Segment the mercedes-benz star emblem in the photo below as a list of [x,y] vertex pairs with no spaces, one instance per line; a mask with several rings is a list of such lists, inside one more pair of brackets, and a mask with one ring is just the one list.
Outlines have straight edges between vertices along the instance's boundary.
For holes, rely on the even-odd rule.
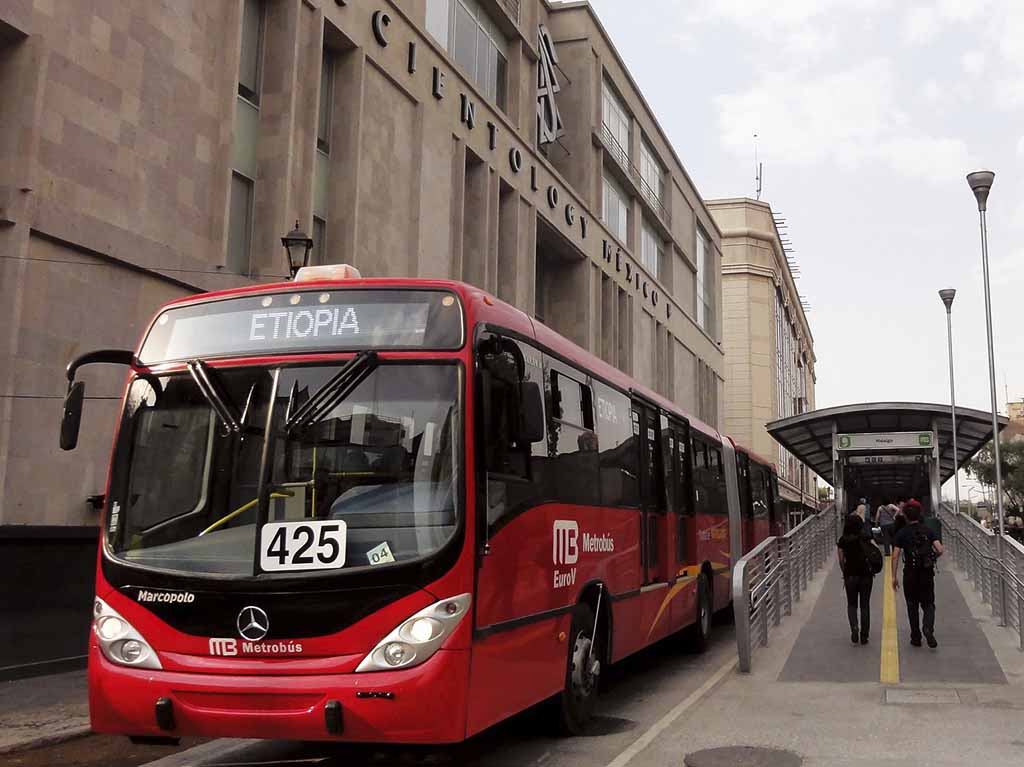
[[238,631],[241,637],[250,641],[258,641],[264,638],[269,630],[269,620],[265,611],[255,606],[246,606],[240,612],[236,622]]

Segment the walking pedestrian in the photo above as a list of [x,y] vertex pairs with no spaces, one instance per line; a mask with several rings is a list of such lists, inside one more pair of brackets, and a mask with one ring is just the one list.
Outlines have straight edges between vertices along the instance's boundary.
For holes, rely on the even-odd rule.
[[893,512],[895,508],[890,504],[886,504],[882,503],[876,508],[875,521],[876,526],[880,528],[883,547],[885,556],[890,556],[894,529],[895,517]]
[[896,537],[906,524],[906,517],[904,512],[905,506],[905,502],[902,501],[892,506],[894,519],[893,530],[893,537],[894,541]]
[[[869,564],[865,547],[874,545],[863,537],[864,523],[857,514],[851,514],[845,521],[842,535],[837,542],[837,555],[843,576],[847,600],[847,611],[851,634],[851,642],[865,644],[869,642],[870,626],[870,601],[873,579],[873,573]],[[858,602],[859,604],[859,623],[858,620]]]
[[853,513],[855,514],[865,523],[868,521],[867,516],[867,507],[865,498],[859,498],[859,504],[855,508]]
[[893,590],[899,590],[898,566],[900,559],[904,559],[904,590],[911,633],[911,646],[921,647],[923,633],[929,647],[935,649],[938,645],[934,632],[935,618],[935,593],[934,589],[935,561],[943,553],[944,549],[935,532],[921,522],[923,509],[918,501],[910,499],[903,508],[907,524],[895,535],[891,571]]

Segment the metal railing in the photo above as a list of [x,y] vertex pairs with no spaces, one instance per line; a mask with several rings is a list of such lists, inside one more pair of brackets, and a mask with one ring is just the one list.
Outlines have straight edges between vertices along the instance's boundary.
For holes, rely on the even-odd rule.
[[645,178],[639,168],[632,162],[627,149],[623,147],[615,137],[608,125],[602,123],[600,135],[607,151],[638,188],[642,197],[647,203],[661,218],[667,228],[671,229],[671,216],[667,207],[661,197]]
[[999,561],[997,554],[997,534],[985,528],[965,514],[956,514],[947,504],[940,506],[939,516],[943,529],[943,541],[954,563],[965,573],[984,602],[991,604],[992,614],[1001,625],[1017,630],[1020,650],[1024,650],[1024,546],[1009,536],[1003,535],[1003,561]]
[[808,518],[784,536],[768,538],[739,560],[733,570],[732,592],[740,671],[746,673],[751,671],[753,651],[758,647],[767,646],[771,627],[780,625],[783,616],[791,615],[793,603],[798,602],[813,576],[831,558],[840,530],[840,519],[834,505],[816,515]]

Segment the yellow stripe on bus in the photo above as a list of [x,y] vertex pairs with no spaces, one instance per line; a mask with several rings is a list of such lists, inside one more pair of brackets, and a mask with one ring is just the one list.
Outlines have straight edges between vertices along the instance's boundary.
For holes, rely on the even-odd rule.
[[884,583],[883,602],[883,627],[881,647],[880,680],[882,684],[898,684],[900,679],[898,636],[896,617],[896,594],[892,584],[891,569],[891,557],[886,557],[882,574]]

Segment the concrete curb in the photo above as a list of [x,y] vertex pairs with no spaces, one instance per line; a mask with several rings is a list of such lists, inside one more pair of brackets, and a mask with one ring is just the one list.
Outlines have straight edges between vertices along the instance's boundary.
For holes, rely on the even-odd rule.
[[6,745],[0,746],[0,755],[8,754],[30,750],[61,743],[90,735],[92,731],[90,725],[84,725],[79,727],[71,728],[60,732],[42,736]]
[[264,741],[256,739],[220,739],[201,744],[188,749],[139,766],[142,767],[198,767],[205,760],[222,757],[237,751],[244,750]]

